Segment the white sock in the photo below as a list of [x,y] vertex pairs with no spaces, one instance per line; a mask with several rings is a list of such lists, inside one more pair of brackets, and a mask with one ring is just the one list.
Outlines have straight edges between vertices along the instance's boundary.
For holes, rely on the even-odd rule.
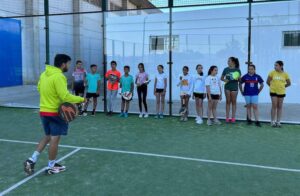
[[48,163],[48,167],[50,168],[54,167],[56,161],[54,160],[49,160]]
[[31,157],[30,160],[34,162],[34,163],[37,162],[38,158],[40,154],[38,151],[34,151],[34,152]]

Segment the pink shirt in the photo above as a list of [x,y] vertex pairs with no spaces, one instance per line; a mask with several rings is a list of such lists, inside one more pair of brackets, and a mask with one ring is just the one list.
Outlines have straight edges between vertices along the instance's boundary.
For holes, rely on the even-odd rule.
[[147,81],[148,75],[146,72],[141,73],[139,72],[140,73],[136,74],[137,83],[139,84],[143,84]]

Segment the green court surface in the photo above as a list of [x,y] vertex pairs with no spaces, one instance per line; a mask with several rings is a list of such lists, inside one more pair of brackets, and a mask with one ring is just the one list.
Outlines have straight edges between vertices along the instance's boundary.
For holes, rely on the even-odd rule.
[[[0,192],[4,191],[13,186],[15,186],[7,195],[126,195],[130,196],[159,195],[274,195],[299,195],[300,169],[300,125],[285,125],[281,128],[271,128],[268,123],[259,128],[247,125],[243,122],[239,122],[233,125],[224,124],[219,126],[196,125],[192,117],[187,123],[182,123],[175,117],[167,117],[161,120],[157,120],[152,117],[145,119],[140,119],[135,115],[130,115],[128,119],[122,119],[117,116],[108,117],[100,113],[95,117],[88,116],[79,118],[70,125],[69,135],[62,138],[58,159],[68,155],[61,163],[67,166],[67,171],[56,175],[46,176],[42,173],[34,176],[18,186],[15,185],[27,177],[23,172],[22,163],[34,150],[35,144],[43,135],[37,110],[5,108],[0,108],[0,152],[1,156],[0,171]],[[47,165],[47,153],[43,152],[36,166],[36,172]]]

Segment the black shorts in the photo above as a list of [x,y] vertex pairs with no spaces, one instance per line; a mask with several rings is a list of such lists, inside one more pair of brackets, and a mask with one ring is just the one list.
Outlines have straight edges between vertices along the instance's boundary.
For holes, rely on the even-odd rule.
[[220,99],[220,95],[215,95],[211,94],[211,98],[214,100],[219,100]]
[[194,97],[202,99],[205,99],[205,94],[203,93],[193,93]]
[[84,86],[84,82],[75,82],[74,85],[74,89],[75,95],[79,96],[77,95],[81,94],[84,94],[85,87]]
[[87,99],[92,98],[96,98],[100,96],[95,93],[87,93],[86,96]]
[[273,97],[283,98],[287,95],[285,94],[280,94],[272,93],[271,91],[270,96]]
[[160,93],[164,92],[164,89],[156,89],[155,91],[156,93]]

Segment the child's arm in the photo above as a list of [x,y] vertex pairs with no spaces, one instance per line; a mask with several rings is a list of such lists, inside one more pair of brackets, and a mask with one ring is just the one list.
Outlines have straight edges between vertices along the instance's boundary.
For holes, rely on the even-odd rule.
[[132,80],[130,92],[133,93],[134,89],[134,82]]
[[222,98],[222,86],[221,81],[219,81],[220,95],[219,101],[220,100],[221,102]]
[[206,85],[206,88],[208,100],[211,100],[211,96],[210,87],[209,85]]
[[263,81],[262,83],[260,83],[259,93],[263,90],[264,86],[264,85]]
[[167,78],[164,78],[164,93],[166,93],[167,85]]
[[190,84],[189,92],[189,96],[191,96],[193,94],[194,84],[194,80],[191,76],[190,81],[189,85]]
[[289,78],[288,80],[287,78],[285,87],[287,87],[291,86],[291,82]]
[[155,91],[156,91],[157,79],[155,76],[154,86],[154,95],[156,95],[156,92]]
[[99,77],[99,80],[97,82],[97,93],[95,94],[100,95],[100,91],[101,81]]
[[239,88],[242,95],[244,94],[243,86],[243,82],[241,82],[243,81],[239,82]]
[[267,85],[270,86],[270,83],[272,80],[271,76],[268,76],[267,81]]

